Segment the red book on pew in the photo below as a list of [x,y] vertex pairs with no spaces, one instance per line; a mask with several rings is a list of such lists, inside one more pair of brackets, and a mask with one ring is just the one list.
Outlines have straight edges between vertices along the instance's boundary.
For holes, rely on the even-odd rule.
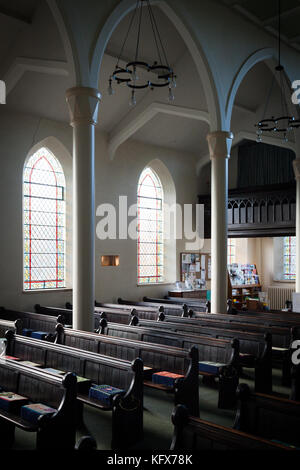
[[3,355],[5,356],[0,356],[0,358],[8,360],[11,360],[20,361],[20,358],[16,358],[18,357]]

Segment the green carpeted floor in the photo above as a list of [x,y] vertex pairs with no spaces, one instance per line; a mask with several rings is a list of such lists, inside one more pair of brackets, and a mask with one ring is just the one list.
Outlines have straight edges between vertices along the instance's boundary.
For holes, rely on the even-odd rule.
[[[145,388],[144,401],[144,439],[132,449],[159,450],[165,450],[169,449],[172,437],[173,429],[171,421],[171,416],[174,405],[174,398],[172,394],[165,393],[149,388]],[[203,385],[200,378],[199,388],[200,406],[201,418],[205,420],[226,426],[231,427],[233,426],[235,414],[234,410],[220,410],[217,406],[218,393],[217,388],[213,388]],[[111,438],[111,412],[102,412],[90,407],[85,407],[84,414],[84,422],[89,434],[93,436],[97,442],[97,448],[100,450],[109,450]],[[34,449],[35,445],[35,435],[16,430],[16,438],[14,449]],[[288,397],[289,393],[289,389],[281,386],[280,373],[279,369],[273,369],[273,391],[284,395]],[[244,373],[248,376],[240,379],[240,383],[247,383],[253,390],[253,371],[244,369]],[[82,435],[86,435],[87,431],[78,431],[78,439]]]

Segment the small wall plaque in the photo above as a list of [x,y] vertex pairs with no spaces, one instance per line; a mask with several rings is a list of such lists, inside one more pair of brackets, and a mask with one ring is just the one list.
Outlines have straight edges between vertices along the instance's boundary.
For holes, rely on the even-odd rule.
[[101,257],[101,266],[105,267],[112,266],[119,266],[120,264],[120,256],[118,255],[104,255],[102,256]]

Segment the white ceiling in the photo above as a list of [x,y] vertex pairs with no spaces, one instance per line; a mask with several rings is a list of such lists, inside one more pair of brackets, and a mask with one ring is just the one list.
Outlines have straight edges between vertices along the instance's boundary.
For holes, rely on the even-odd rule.
[[[45,0],[0,0],[0,72],[5,73],[4,63],[10,65],[16,57],[34,57],[61,61],[65,57],[58,30]],[[130,91],[126,85],[115,86],[116,92],[112,97],[107,94],[108,80],[115,67],[117,57],[121,49],[128,26],[130,17],[126,16],[114,32],[108,44],[101,67],[99,86],[102,97],[100,108],[98,128],[107,133],[113,133],[116,126],[127,125],[138,110],[145,110],[152,102],[167,103],[168,89],[143,90],[137,92],[137,109],[132,109],[129,105]],[[7,107],[14,110],[60,121],[68,122],[69,117],[65,99],[65,90],[74,85],[69,77],[29,71],[25,73],[8,96]],[[178,76],[178,85],[175,91],[175,100],[174,105],[194,110],[207,111],[207,106],[202,84],[194,63],[182,39],[173,25],[158,7],[153,8],[170,63]],[[159,113],[131,137],[149,144],[167,147],[193,153],[199,157],[207,153],[206,136],[208,132],[208,125],[198,120],[163,114]],[[236,104],[254,113],[264,99],[271,80],[271,70],[264,64],[258,64],[245,78],[238,92]],[[140,59],[151,64],[156,60],[149,24],[143,32],[141,40],[141,54]],[[133,57],[136,40],[130,39],[123,50],[122,58],[127,61]]]
[[[216,0],[220,3],[225,4],[248,20],[264,29],[267,32],[277,36],[278,34],[278,0]],[[282,33],[282,39],[288,44],[298,50],[300,50],[300,33],[299,29],[300,19],[300,0],[281,0],[281,9],[282,13],[281,17]]]

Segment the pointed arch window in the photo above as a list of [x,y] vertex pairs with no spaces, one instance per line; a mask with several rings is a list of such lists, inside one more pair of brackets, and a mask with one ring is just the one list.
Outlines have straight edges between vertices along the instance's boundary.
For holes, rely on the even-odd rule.
[[283,240],[283,244],[284,246],[283,251],[284,255],[283,266],[283,270],[284,280],[296,280],[296,237],[289,236],[291,237],[284,237]]
[[146,168],[141,174],[138,185],[137,198],[138,220],[138,261],[137,259],[138,271],[137,276],[138,284],[149,284],[163,282],[164,278],[164,264],[163,260],[164,256],[163,229],[163,189],[159,178],[155,172],[150,168]]
[[227,254],[228,260],[227,262],[229,266],[230,265],[234,263],[236,263],[236,239],[230,238],[228,238],[227,246],[228,248]]
[[65,287],[65,257],[66,233],[65,229],[66,209],[65,194],[66,184],[63,169],[59,162],[51,152],[45,148],[42,148],[29,158],[24,167],[23,180],[23,225],[24,247],[24,290],[29,291],[40,289],[56,289]]

